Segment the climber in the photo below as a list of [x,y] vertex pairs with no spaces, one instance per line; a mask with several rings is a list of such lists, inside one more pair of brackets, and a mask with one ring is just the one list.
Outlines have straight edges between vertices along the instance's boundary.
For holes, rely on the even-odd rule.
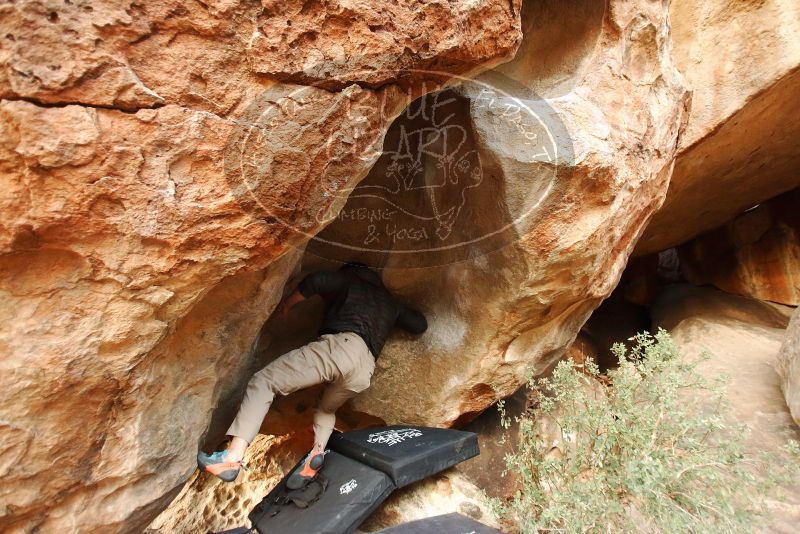
[[324,316],[317,340],[281,356],[253,376],[248,385],[238,413],[226,434],[231,437],[227,449],[209,454],[200,451],[197,456],[198,467],[230,483],[237,477],[247,448],[256,436],[276,394],[284,395],[321,383],[328,383],[314,416],[314,446],[286,482],[289,489],[300,489],[314,479],[324,463],[324,451],[335,424],[335,411],[350,398],[369,387],[377,358],[394,325],[414,334],[422,334],[427,328],[427,321],[421,313],[397,301],[384,286],[379,275],[362,263],[351,262],[344,265],[337,271],[319,271],[306,276],[292,293],[279,304],[277,311],[284,318],[295,304],[318,294],[325,302]]

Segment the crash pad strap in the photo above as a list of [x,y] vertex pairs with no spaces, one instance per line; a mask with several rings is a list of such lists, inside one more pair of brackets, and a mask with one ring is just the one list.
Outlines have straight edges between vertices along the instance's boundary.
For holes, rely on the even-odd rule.
[[488,526],[471,518],[458,513],[451,513],[417,520],[380,530],[377,534],[462,534],[466,533],[475,534],[503,534],[498,530]]

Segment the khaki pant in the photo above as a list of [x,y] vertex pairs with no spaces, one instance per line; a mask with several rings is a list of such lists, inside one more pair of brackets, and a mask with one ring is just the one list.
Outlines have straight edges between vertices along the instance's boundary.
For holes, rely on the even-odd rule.
[[328,383],[314,416],[315,445],[324,449],[333,430],[335,422],[335,411],[343,404],[358,393],[368,388],[374,371],[375,361],[366,344],[359,335],[349,332],[323,335],[316,341],[282,355],[253,376],[248,384],[245,395],[238,413],[226,434],[239,437],[251,443],[257,434],[276,394],[283,395],[321,383]]

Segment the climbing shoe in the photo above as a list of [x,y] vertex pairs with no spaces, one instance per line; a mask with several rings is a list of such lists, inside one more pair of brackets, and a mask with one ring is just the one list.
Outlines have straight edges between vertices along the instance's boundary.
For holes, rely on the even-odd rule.
[[206,471],[218,477],[226,482],[232,482],[237,478],[240,468],[248,469],[242,462],[230,462],[226,460],[228,450],[224,450],[207,454],[201,451],[197,455],[198,468],[202,471]]
[[317,474],[324,464],[324,453],[318,453],[312,457],[310,452],[303,461],[294,471],[289,477],[286,483],[286,487],[291,490],[295,490],[303,488],[312,481],[313,481]]

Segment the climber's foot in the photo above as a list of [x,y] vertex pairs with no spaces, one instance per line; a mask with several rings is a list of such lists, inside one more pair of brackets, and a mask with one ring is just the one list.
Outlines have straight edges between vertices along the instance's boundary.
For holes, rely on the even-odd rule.
[[294,490],[303,488],[314,479],[324,463],[324,453],[315,453],[312,451],[304,460],[302,464],[296,468],[294,472],[289,477],[286,483],[287,488]]
[[228,460],[228,451],[224,450],[207,454],[202,451],[198,452],[197,459],[199,470],[208,472],[216,476],[226,482],[232,482],[237,478],[239,471],[242,466],[242,461],[232,462]]

